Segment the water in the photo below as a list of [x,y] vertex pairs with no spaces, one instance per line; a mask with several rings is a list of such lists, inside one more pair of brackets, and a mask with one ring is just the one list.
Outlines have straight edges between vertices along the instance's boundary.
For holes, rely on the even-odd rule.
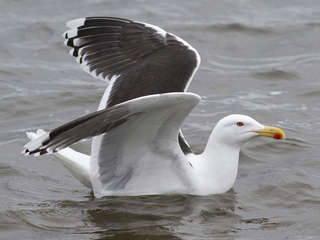
[[[320,91],[319,70],[320,58],[320,2],[315,0],[297,1],[251,1],[247,0],[191,1],[89,1],[61,0],[41,2],[29,0],[23,1],[5,1],[0,2],[1,16],[0,43],[0,121],[0,239],[320,239],[320,158],[319,141],[320,111],[319,103]],[[48,130],[96,110],[106,85],[83,72],[68,53],[68,48],[63,45],[62,33],[66,30],[65,22],[74,18],[99,15],[122,17],[155,24],[183,38],[195,47],[202,57],[202,63],[189,90],[202,96],[203,100],[186,121],[183,127],[184,134],[196,152],[201,152],[212,128],[219,119],[230,113],[246,114],[267,125],[282,127],[288,138],[284,141],[262,138],[247,143],[241,150],[239,172],[234,188],[225,194],[202,197],[182,195],[167,196],[115,197],[94,199],[89,190],[76,181],[57,160],[50,156],[38,158],[21,156],[22,147],[28,141],[25,132],[41,128]],[[89,142],[82,142],[74,147],[89,153]]]

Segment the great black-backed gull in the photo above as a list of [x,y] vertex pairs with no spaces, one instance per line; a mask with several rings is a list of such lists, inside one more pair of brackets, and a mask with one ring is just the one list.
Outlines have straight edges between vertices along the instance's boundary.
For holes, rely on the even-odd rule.
[[[231,189],[237,176],[240,147],[249,140],[257,136],[265,136],[284,140],[285,134],[278,128],[264,126],[248,116],[234,114],[221,119],[213,130],[203,153],[199,155],[194,155],[179,129],[185,119],[201,99],[198,95],[186,91],[200,63],[200,57],[196,50],[182,39],[153,25],[118,18],[102,17],[89,17],[73,20],[66,24],[71,29],[64,33],[66,45],[72,47],[70,53],[85,71],[97,78],[110,82],[100,102],[98,111],[68,123],[49,132],[39,130],[35,133],[27,133],[31,141],[25,145],[24,155],[53,153],[70,172],[76,178],[86,186],[93,189],[95,197],[111,195],[141,195],[182,193],[186,194],[205,195],[223,193]],[[87,138],[93,138],[91,157],[68,148],[74,143]]]

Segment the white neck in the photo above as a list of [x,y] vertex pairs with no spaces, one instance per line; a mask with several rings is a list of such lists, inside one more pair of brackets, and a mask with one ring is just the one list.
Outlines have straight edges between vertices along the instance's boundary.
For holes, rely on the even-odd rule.
[[214,131],[210,137],[206,147],[203,153],[199,155],[190,156],[189,160],[193,167],[197,173],[197,177],[199,181],[197,189],[199,195],[216,194],[223,193],[229,190],[233,185],[237,176],[240,146],[234,146],[227,143],[224,143],[213,137]]

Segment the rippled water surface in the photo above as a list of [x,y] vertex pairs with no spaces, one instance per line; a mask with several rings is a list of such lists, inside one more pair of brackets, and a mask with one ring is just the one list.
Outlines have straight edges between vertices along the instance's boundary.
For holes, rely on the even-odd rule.
[[[0,21],[0,110],[0,239],[320,239],[320,86],[320,2],[315,0],[297,1],[268,1],[230,0],[208,1],[117,1],[87,0],[13,1],[5,0],[0,3],[1,14]],[[233,189],[224,194],[204,197],[181,195],[165,196],[117,197],[94,199],[89,190],[74,179],[62,165],[50,155],[37,158],[20,156],[24,144],[28,141],[25,132],[42,128],[48,130],[96,110],[106,84],[84,73],[68,53],[69,49],[63,45],[62,33],[66,30],[65,22],[74,18],[97,15],[116,16],[155,24],[183,38],[198,50],[202,58],[202,64],[188,90],[200,95],[203,99],[183,125],[184,134],[196,152],[202,151],[212,128],[219,119],[231,113],[248,114],[263,124],[281,127],[286,133],[287,139],[282,141],[260,138],[245,144],[241,151],[238,177]],[[74,147],[86,152],[90,152],[90,143],[82,142]]]

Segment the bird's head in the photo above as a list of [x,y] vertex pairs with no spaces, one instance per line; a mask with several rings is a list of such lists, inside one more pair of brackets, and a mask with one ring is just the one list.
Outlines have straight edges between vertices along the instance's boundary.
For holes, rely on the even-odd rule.
[[215,138],[221,142],[228,143],[226,144],[231,145],[240,146],[249,140],[257,136],[262,136],[271,137],[275,139],[285,139],[285,134],[281,129],[274,127],[265,126],[250,117],[244,115],[234,114],[225,117],[218,122],[214,130],[214,134]]

